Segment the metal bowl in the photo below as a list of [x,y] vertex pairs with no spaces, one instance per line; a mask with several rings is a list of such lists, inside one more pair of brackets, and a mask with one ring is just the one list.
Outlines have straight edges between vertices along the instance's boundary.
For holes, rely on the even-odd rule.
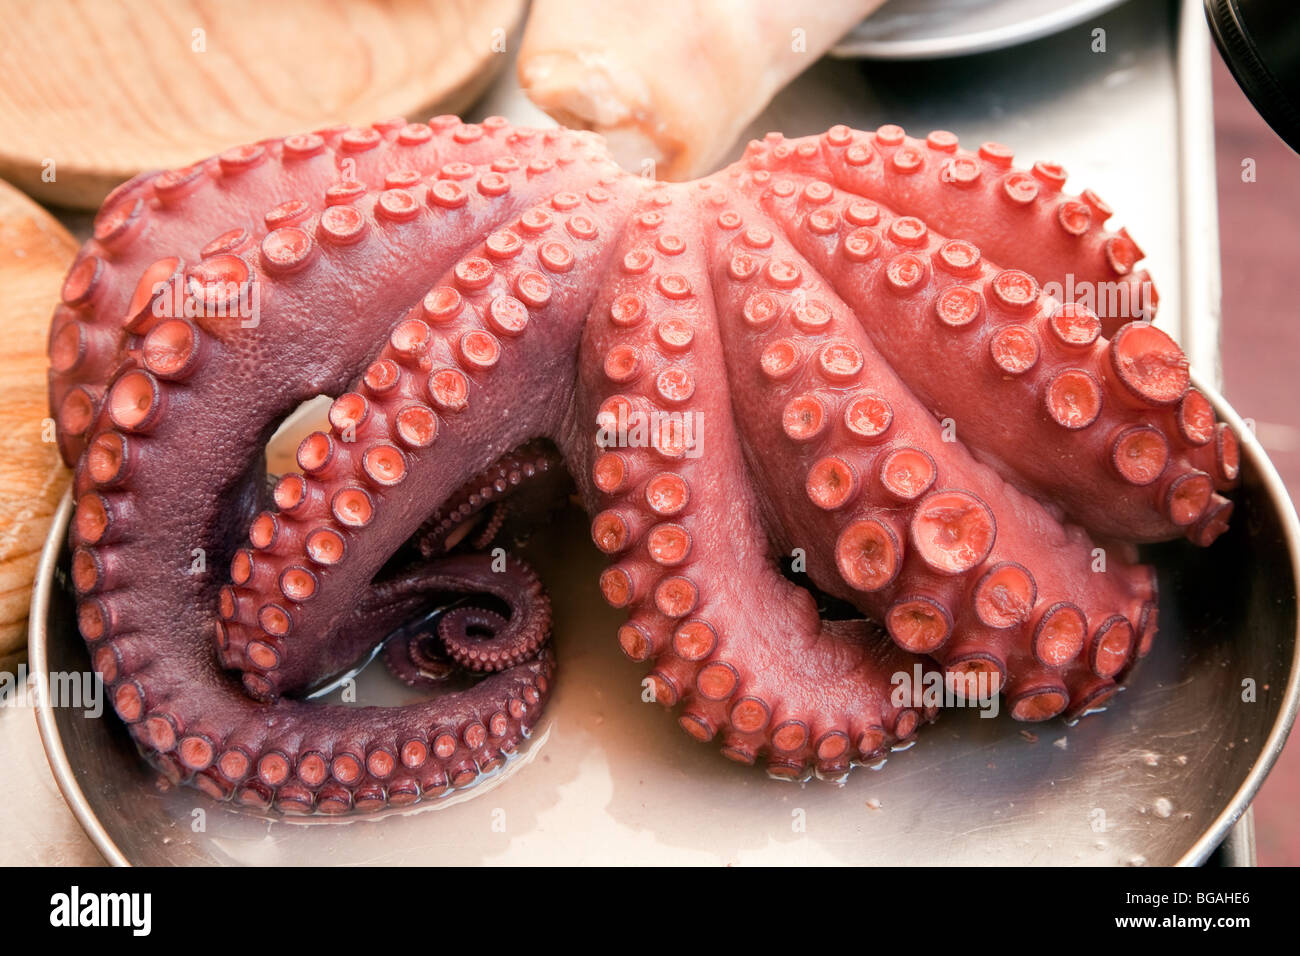
[[[1300,554],[1300,523],[1277,474],[1244,422],[1213,391],[1197,383],[1242,438],[1242,476],[1232,528],[1209,550],[1175,542],[1146,550],[1161,575],[1161,630],[1155,648],[1108,710],[1070,726],[980,719],[974,711],[949,712],[878,772],[857,769],[843,787],[815,780],[796,786],[729,763],[678,731],[670,714],[639,699],[640,668],[621,658],[612,639],[619,616],[597,600],[594,584],[602,563],[577,513],[544,529],[527,550],[553,593],[560,672],[548,716],[523,755],[486,783],[423,809],[341,822],[268,819],[215,803],[188,789],[160,791],[117,718],[39,702],[38,723],[54,775],[74,814],[109,861],[117,864],[344,863],[554,863],[1193,864],[1204,860],[1246,809],[1282,747],[1300,702],[1300,650],[1296,601]],[[31,616],[30,659],[34,674],[89,670],[67,583],[66,500],[43,552]],[[388,695],[381,666],[362,673],[361,702]]]

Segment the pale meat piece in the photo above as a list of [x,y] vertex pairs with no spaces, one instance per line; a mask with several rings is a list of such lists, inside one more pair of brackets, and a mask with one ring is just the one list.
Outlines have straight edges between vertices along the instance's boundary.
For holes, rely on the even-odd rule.
[[665,0],[652,4],[622,0],[534,0],[519,59],[519,81],[533,101],[563,125],[596,130],[605,136],[617,160],[629,170],[665,179],[687,179],[716,169],[742,130],[784,85],[818,59],[838,39],[885,0],[827,0],[800,10],[785,0],[705,0]]

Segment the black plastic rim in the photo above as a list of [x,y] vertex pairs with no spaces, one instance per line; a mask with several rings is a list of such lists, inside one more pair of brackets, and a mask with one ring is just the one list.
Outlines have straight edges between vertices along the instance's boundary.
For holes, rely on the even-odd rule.
[[1215,42],[1239,85],[1260,114],[1271,127],[1293,150],[1300,152],[1300,18],[1292,0],[1204,0],[1205,10]]

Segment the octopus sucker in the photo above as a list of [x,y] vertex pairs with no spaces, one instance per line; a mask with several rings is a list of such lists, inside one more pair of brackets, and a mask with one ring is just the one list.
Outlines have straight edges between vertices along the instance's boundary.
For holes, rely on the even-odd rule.
[[[291,814],[365,812],[437,798],[498,768],[535,727],[556,680],[549,601],[538,575],[505,547],[574,485],[608,565],[595,590],[627,615],[617,645],[645,668],[644,689],[689,736],[782,780],[833,779],[911,743],[940,707],[899,682],[946,681],[970,702],[1002,693],[1015,720],[1069,719],[1102,705],[1150,648],[1156,632],[1156,581],[1131,544],[1184,537],[1204,547],[1227,529],[1241,460],[1237,438],[1193,387],[1182,351],[1158,326],[1141,251],[1094,193],[1065,194],[1065,170],[1044,162],[1022,171],[997,143],[968,152],[942,130],[918,141],[895,127],[753,142],[739,164],[695,183],[661,184],[620,172],[592,134],[440,118],[315,131],[232,150],[179,171],[142,175],[110,195],[66,281],[50,330],[50,399],[62,455],[76,468],[71,573],[82,634],[118,714],[160,774],[243,806]],[[379,645],[397,677],[434,695],[407,707],[335,708],[307,697]],[[266,481],[266,439],[295,407],[331,395],[326,421],[296,447],[296,470]],[[1085,301],[1088,284],[1106,283],[1125,300]]]

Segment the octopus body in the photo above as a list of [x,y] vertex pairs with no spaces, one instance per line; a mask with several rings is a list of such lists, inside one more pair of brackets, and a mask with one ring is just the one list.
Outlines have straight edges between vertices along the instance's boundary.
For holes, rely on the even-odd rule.
[[[897,693],[898,674],[981,678],[1021,721],[1084,713],[1109,697],[1157,633],[1156,581],[1132,545],[1184,536],[1205,546],[1226,528],[1239,464],[1236,439],[1190,383],[1183,353],[1155,324],[1141,252],[1096,194],[1067,195],[1059,166],[1016,168],[1003,145],[964,150],[948,132],[913,140],[896,126],[755,141],[737,164],[698,182],[668,185],[621,173],[592,134],[441,117],[295,135],[231,150],[185,169],[140,176],[111,194],[66,282],[50,334],[51,400],[62,454],[76,468],[72,571],[80,629],[116,710],[148,759],[170,778],[251,807],[289,812],[367,811],[432,798],[498,767],[534,726],[555,680],[547,598],[533,571],[492,544],[536,489],[568,470],[591,517],[592,541],[612,562],[598,581],[604,600],[628,613],[616,639],[687,733],[780,777],[838,776],[910,739],[938,708]],[[395,673],[430,688],[459,671],[463,686],[404,708],[324,706],[303,695],[385,641]],[[268,484],[264,450],[273,431],[304,401],[331,396],[328,425],[301,441],[295,470]],[[1062,301],[1057,288],[1108,293]]]

